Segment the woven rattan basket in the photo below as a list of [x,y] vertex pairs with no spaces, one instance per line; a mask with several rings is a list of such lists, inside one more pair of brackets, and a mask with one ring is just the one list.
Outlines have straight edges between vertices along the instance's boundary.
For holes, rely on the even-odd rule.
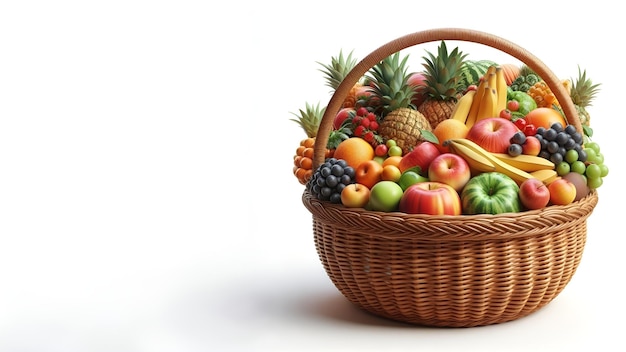
[[[337,288],[350,302],[375,315],[412,324],[446,327],[471,327],[507,322],[529,315],[552,301],[570,281],[580,262],[586,241],[588,219],[598,201],[597,191],[592,191],[586,198],[565,206],[550,206],[540,210],[494,215],[441,216],[378,212],[351,208],[320,201],[305,190],[302,199],[305,206],[312,214],[314,239],[317,252],[327,274]],[[491,34],[467,29],[444,28],[421,31],[398,38],[376,49],[357,64],[336,90],[328,105],[319,130],[315,148],[314,166],[322,164],[334,113],[339,110],[351,87],[376,63],[402,49],[424,43],[443,40],[456,40],[478,43],[500,50],[524,62],[544,79],[561,104],[568,122],[582,132],[582,127],[572,102],[559,80],[539,59],[515,44]]]

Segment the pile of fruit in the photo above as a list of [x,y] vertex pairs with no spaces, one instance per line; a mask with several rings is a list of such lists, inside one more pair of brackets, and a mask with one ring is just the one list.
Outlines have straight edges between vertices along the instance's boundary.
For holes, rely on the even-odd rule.
[[[576,109],[583,128],[580,132],[564,118],[560,103],[541,77],[524,64],[498,63],[487,60],[471,60],[457,47],[450,52],[442,40],[436,53],[426,52],[419,72],[409,72],[408,56],[398,52],[377,63],[351,90],[334,119],[324,163],[313,170],[313,146],[325,108],[308,104],[291,119],[300,125],[308,135],[297,148],[292,172],[313,196],[323,201],[376,211],[398,211],[414,214],[448,215],[495,214],[539,209],[551,205],[566,205],[581,199],[602,185],[608,171],[599,144],[593,140],[588,109],[599,90],[599,84],[594,84],[580,68],[577,77],[561,80]],[[334,91],[357,63],[356,59],[341,52],[327,64],[319,63],[327,84]]]

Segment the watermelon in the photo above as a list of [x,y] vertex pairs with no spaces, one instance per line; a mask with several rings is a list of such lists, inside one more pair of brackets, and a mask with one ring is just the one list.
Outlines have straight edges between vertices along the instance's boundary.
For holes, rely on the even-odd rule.
[[483,77],[487,71],[488,68],[493,65],[498,65],[494,62],[489,60],[466,60],[463,64],[461,69],[459,87],[459,92],[464,92],[467,88],[469,86],[473,84],[477,85],[481,77]]
[[512,212],[519,212],[521,209],[521,202],[519,198],[519,185],[509,176],[499,172],[485,172],[471,178],[463,188],[460,195],[463,213],[468,215],[479,214],[496,214]]

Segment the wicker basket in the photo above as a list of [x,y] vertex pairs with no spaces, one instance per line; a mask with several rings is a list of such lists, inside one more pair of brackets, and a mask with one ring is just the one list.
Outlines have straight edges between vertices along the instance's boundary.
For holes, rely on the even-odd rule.
[[[597,191],[593,191],[584,199],[565,206],[550,206],[543,209],[512,214],[447,216],[413,215],[398,212],[388,213],[349,208],[317,200],[306,190],[302,198],[304,205],[312,214],[315,246],[325,270],[337,289],[352,303],[373,314],[402,322],[429,326],[452,327],[482,326],[515,320],[538,310],[553,300],[570,281],[580,262],[586,241],[587,221],[598,201]],[[418,32],[398,38],[378,48],[359,62],[339,86],[330,101],[320,127],[315,148],[314,162],[316,166],[324,162],[324,151],[332,125],[333,112],[338,111],[350,88],[376,63],[398,51],[413,45],[440,40],[457,40],[483,44],[509,54],[525,63],[543,78],[561,103],[568,122],[582,132],[582,127],[572,102],[559,80],[539,59],[513,43],[491,34],[466,29],[444,28]]]

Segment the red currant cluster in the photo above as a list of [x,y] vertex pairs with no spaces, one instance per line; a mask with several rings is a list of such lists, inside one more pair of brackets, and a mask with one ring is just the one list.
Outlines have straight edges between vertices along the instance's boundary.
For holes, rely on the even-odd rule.
[[356,110],[355,116],[351,120],[353,136],[362,138],[374,146],[380,144],[381,140],[377,133],[379,124],[377,120],[377,115],[369,111],[366,107],[361,107]]
[[537,128],[534,124],[530,124],[523,118],[519,118],[514,121],[514,123],[518,128],[521,131],[527,136],[534,136],[537,132]]

